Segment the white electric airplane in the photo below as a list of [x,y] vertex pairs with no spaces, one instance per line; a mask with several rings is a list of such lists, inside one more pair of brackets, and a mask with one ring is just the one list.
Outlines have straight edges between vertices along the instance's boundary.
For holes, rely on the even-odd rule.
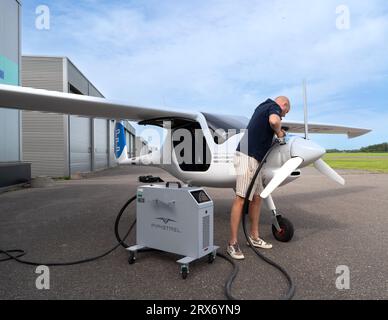
[[[243,135],[248,122],[248,118],[217,115],[208,113],[180,110],[138,107],[109,101],[105,99],[15,86],[0,85],[0,107],[36,111],[67,114],[99,118],[116,119],[116,157],[119,164],[140,164],[160,167],[178,179],[190,185],[221,188],[234,188],[236,179],[233,161],[235,151]],[[288,144],[275,146],[262,168],[263,182],[265,188],[261,195],[269,209],[278,217],[271,195],[276,188],[300,178],[301,173],[300,169],[311,164],[324,175],[338,183],[344,185],[344,179],[340,176],[321,159],[327,150],[308,139],[306,123],[283,121],[283,127],[290,133],[305,133],[305,137],[288,135]],[[163,127],[167,122],[171,132],[160,150],[135,158],[129,159],[126,147],[124,129],[121,120],[128,120],[135,121],[142,125],[151,125]],[[181,151],[178,141],[172,141],[173,134],[182,129],[186,129],[193,133],[197,130],[201,130],[203,137],[203,146],[199,149],[197,144],[193,144],[192,161],[183,162],[179,160]],[[347,134],[350,139],[370,132],[371,130],[333,125],[317,124],[309,124],[309,133],[342,134]],[[275,219],[274,226],[280,232],[281,228],[278,223],[279,219]]]

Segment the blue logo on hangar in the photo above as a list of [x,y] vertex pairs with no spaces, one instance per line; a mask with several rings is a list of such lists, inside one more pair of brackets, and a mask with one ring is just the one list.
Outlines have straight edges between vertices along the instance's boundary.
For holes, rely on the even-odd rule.
[[3,79],[4,81],[4,71],[0,69],[0,79]]

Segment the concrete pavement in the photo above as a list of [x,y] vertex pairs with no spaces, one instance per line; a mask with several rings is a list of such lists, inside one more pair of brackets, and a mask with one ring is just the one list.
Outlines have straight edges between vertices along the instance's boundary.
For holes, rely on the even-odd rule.
[[[345,187],[338,186],[317,173],[311,168],[307,168],[300,179],[276,191],[274,199],[279,211],[294,223],[296,230],[294,240],[287,244],[275,242],[271,232],[271,217],[269,212],[263,211],[261,231],[262,237],[274,244],[274,249],[265,253],[286,268],[293,278],[297,288],[295,299],[388,299],[388,175],[341,171],[348,183]],[[0,194],[0,249],[25,249],[28,253],[25,259],[48,262],[76,260],[100,254],[115,244],[113,229],[114,220],[118,211],[128,198],[134,194],[138,185],[137,179],[139,175],[156,174],[167,180],[174,180],[169,175],[157,169],[136,167],[121,167],[94,174],[86,179],[67,181],[57,181],[54,187],[39,189],[26,189]],[[181,280],[175,256],[167,253],[142,253],[134,265],[128,265],[126,251],[120,248],[106,258],[87,264],[75,266],[50,268],[50,290],[38,291],[35,286],[36,275],[34,267],[22,265],[12,261],[0,263],[0,299],[224,299],[224,283],[232,268],[227,262],[219,258],[210,266],[204,261],[193,263],[187,280]],[[241,245],[247,259],[239,263],[240,271],[233,288],[233,295],[245,299],[275,299],[285,293],[286,283],[281,274],[257,258],[246,245],[241,231]],[[224,189],[207,189],[215,202],[215,242],[224,251],[229,232],[229,212],[233,197],[233,191]],[[350,290],[339,291],[336,287],[336,267],[346,265],[350,270]],[[133,205],[122,221],[122,233],[134,218]],[[135,237],[132,233],[127,242],[134,243]]]

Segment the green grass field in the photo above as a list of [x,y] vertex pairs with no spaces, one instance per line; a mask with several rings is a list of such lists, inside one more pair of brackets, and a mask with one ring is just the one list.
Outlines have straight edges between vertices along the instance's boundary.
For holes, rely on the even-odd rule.
[[372,172],[384,173],[388,173],[388,153],[329,153],[325,155],[324,160],[331,166],[336,169],[345,169],[364,170]]

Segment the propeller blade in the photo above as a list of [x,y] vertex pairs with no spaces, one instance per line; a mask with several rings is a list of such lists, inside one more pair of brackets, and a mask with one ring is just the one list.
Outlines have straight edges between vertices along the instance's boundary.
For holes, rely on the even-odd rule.
[[317,170],[330,179],[342,185],[345,185],[345,180],[325,162],[321,159],[318,160],[314,162],[314,166]]
[[278,187],[301,165],[303,161],[303,159],[299,157],[294,157],[296,158],[292,158],[285,163],[279,170],[272,179],[263,191],[260,196],[264,199],[266,198]]

